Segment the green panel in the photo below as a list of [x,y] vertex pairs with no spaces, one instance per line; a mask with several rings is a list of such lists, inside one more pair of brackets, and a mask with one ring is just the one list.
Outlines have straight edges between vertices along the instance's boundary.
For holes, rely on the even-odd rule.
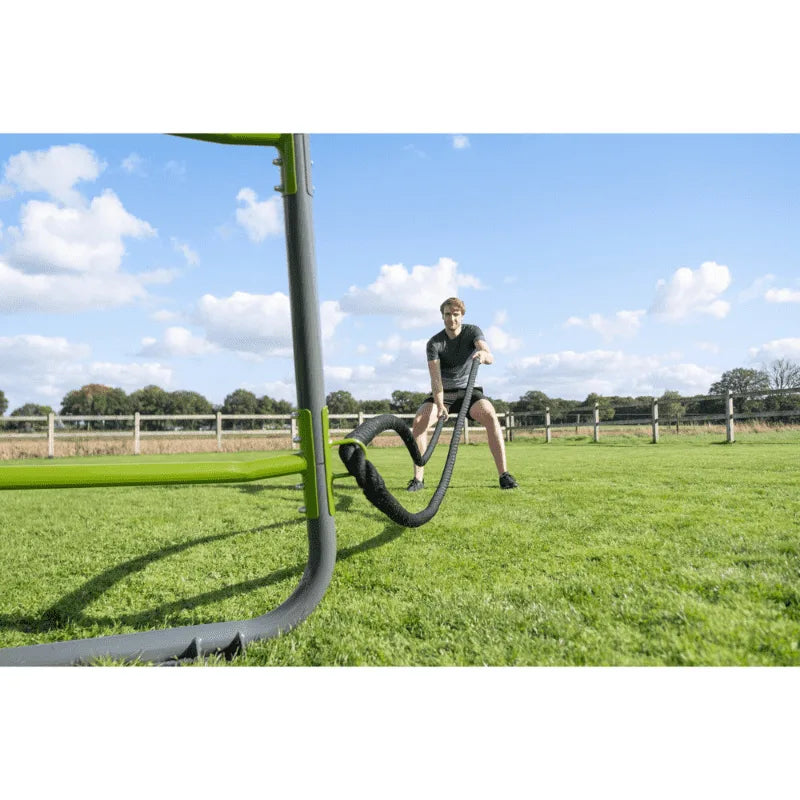
[[312,415],[310,410],[301,408],[298,412],[298,429],[301,442],[302,453],[307,465],[303,478],[304,497],[307,519],[317,519],[319,515],[319,507],[317,493],[317,485],[315,452],[313,436]]
[[335,510],[333,495],[333,476],[331,464],[331,445],[329,441],[329,412],[327,406],[323,406],[321,414],[322,424],[323,440],[325,444],[324,455],[324,461],[328,500],[328,506],[330,514],[334,516]]
[[278,148],[281,158],[283,194],[295,194],[297,190],[297,178],[293,134],[258,133],[242,134],[220,133],[173,134],[182,137],[217,143],[237,145],[272,146]]
[[243,482],[307,472],[307,463],[303,455],[291,454],[244,462],[173,462],[114,464],[65,464],[13,465],[0,467],[0,489],[25,489],[80,488],[109,486],[130,486]]

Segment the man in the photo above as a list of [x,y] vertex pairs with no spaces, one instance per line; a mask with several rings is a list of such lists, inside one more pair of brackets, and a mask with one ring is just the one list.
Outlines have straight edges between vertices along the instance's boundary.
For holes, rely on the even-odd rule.
[[[465,392],[473,359],[478,359],[481,364],[492,364],[494,360],[480,327],[461,322],[466,309],[463,301],[455,296],[444,301],[440,307],[445,327],[427,342],[426,350],[432,390],[417,412],[411,429],[421,454],[426,450],[428,439],[427,431],[440,417],[458,413],[465,398]],[[505,450],[501,427],[492,403],[483,395],[482,387],[474,386],[468,415],[487,430],[489,447],[498,471],[500,489],[518,488],[516,480],[507,470]],[[424,488],[424,467],[414,466],[414,478],[407,484],[407,491],[417,491]]]

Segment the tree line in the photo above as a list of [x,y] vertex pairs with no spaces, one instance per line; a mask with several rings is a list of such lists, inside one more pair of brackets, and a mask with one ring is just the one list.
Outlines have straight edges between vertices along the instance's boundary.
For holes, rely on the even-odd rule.
[[[168,392],[152,384],[128,394],[121,389],[99,384],[89,384],[65,394],[59,412],[63,415],[129,415],[135,412],[148,415],[193,414],[264,414],[287,415],[296,409],[289,401],[277,400],[266,395],[260,397],[241,387],[227,395],[221,405],[212,404],[198,392],[181,390]],[[659,416],[664,419],[721,412],[720,400],[713,395],[725,395],[729,389],[740,397],[734,399],[735,412],[751,412],[794,409],[797,404],[794,397],[762,394],[765,390],[800,388],[800,364],[787,359],[777,359],[762,369],[736,368],[726,372],[710,386],[706,396],[683,397],[678,391],[667,390],[659,398]],[[513,402],[490,398],[498,413],[513,412],[519,415],[541,415],[549,407],[552,423],[573,422],[581,416],[585,422],[590,420],[597,402],[601,420],[649,417],[653,398],[649,396],[607,396],[591,393],[582,401],[550,397],[538,390],[530,390]],[[397,390],[389,398],[378,400],[357,400],[349,391],[339,390],[327,394],[326,403],[330,414],[410,414],[415,412],[429,393]],[[50,406],[28,403],[10,412],[10,416],[45,416],[54,411]],[[153,430],[171,427],[170,421],[147,421],[143,428]],[[203,421],[182,421],[181,428],[204,428]],[[0,416],[5,414],[9,404],[0,389]],[[251,427],[251,422],[239,423],[235,421],[225,421],[228,428]],[[104,427],[111,428],[122,424],[109,421]]]

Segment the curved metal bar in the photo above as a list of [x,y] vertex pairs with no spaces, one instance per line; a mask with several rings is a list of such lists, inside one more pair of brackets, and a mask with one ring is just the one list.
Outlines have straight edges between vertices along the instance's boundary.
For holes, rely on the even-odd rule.
[[[329,499],[328,436],[322,365],[321,337],[311,210],[310,160],[307,135],[295,134],[291,139],[298,182],[297,191],[289,193],[284,190],[284,205],[295,371],[298,407],[308,413],[302,415],[301,441],[305,468],[303,475],[307,503],[308,561],[299,585],[288,599],[274,610],[253,619],[205,624],[95,638],[0,649],[0,665],[60,665],[90,663],[104,657],[127,661],[163,661],[197,657],[216,652],[229,654],[242,649],[250,641],[270,638],[291,629],[305,619],[321,600],[330,582],[336,558],[336,542],[333,506]],[[267,140],[251,144],[275,144]]]

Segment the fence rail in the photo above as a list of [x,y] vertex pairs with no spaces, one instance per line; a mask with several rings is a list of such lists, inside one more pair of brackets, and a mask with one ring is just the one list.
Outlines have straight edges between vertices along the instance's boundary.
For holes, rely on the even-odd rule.
[[[223,437],[238,436],[290,437],[292,449],[299,449],[296,413],[286,414],[144,414],[136,412],[122,415],[63,415],[52,413],[46,416],[20,416],[0,417],[0,440],[46,439],[49,459],[55,456],[55,441],[98,438],[131,438],[133,455],[140,455],[142,438],[175,437],[216,438],[218,451],[223,451]],[[702,400],[724,400],[724,408],[718,412],[687,414],[677,417],[659,418],[659,399],[653,399],[649,416],[601,420],[598,402],[593,408],[581,408],[575,421],[552,422],[549,407],[543,412],[506,412],[498,414],[504,439],[513,441],[515,431],[543,430],[546,442],[550,443],[553,430],[592,427],[594,441],[599,441],[601,427],[646,426],[651,428],[653,442],[658,443],[661,425],[675,426],[724,421],[726,428],[726,441],[735,442],[735,420],[800,417],[800,405],[791,409],[760,411],[734,411],[734,400],[741,397],[754,398],[768,395],[791,394],[800,396],[799,389],[779,389],[747,394],[705,395]],[[335,434],[379,415],[358,412],[343,414],[329,414],[331,431]],[[188,430],[176,425],[172,430],[149,430],[141,423],[156,422],[208,422],[210,427]],[[225,422],[248,421],[262,422],[261,428],[236,429],[223,427]],[[481,427],[467,418],[462,439],[467,445],[470,440],[470,426],[474,432]],[[16,431],[8,427],[22,424],[30,426],[41,425],[41,430]],[[108,423],[133,423],[130,427],[109,430],[104,427]],[[401,419],[412,420],[415,414],[397,414]],[[542,424],[530,424],[530,419],[542,418]],[[102,423],[102,429],[91,427],[91,423]],[[581,416],[591,417],[582,422]],[[349,420],[349,425],[340,424]]]
[[[0,417],[0,440],[35,439],[47,439],[48,458],[55,458],[55,440],[70,440],[99,438],[132,439],[132,451],[134,455],[141,455],[141,442],[142,438],[177,437],[216,438],[218,451],[223,451],[223,437],[238,436],[290,437],[292,449],[299,449],[296,413],[288,414],[177,414],[173,415],[143,414],[137,412],[133,414],[109,415],[63,415],[52,413],[45,416],[22,416]],[[141,422],[204,421],[212,423],[208,429],[185,430],[175,426],[172,430],[143,430]],[[331,432],[336,433],[348,427],[334,424],[349,420],[353,423],[351,427],[377,415],[360,412],[349,414],[330,414]],[[280,423],[278,427],[267,427],[243,429],[224,428],[223,422],[245,420]],[[89,427],[92,422],[133,423],[130,427],[111,430]],[[18,424],[43,425],[42,431],[15,432],[7,428]],[[511,414],[499,415],[506,423],[501,425],[505,439],[511,440]],[[469,420],[464,429],[464,442],[469,443]],[[397,414],[399,418],[413,419],[415,414]],[[479,427],[473,420],[472,425],[473,431]]]

